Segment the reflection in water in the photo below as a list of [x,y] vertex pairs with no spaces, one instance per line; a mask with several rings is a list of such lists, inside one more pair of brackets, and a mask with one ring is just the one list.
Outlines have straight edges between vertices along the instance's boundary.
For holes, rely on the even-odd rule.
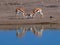
[[34,34],[38,36],[42,36],[42,31],[43,33],[44,27],[42,25],[41,28],[40,28],[36,26],[27,26],[29,27],[25,26],[26,27],[23,26],[21,27],[19,27],[21,28],[16,30],[16,35],[19,37],[23,37],[24,36],[26,32],[30,31],[34,33]]
[[23,31],[22,29],[18,31],[17,29],[16,33],[17,37],[21,37],[26,33],[26,29],[24,27]]
[[37,24],[33,25],[17,25],[16,33],[17,37],[22,37],[29,31],[30,31],[35,35],[39,37],[41,37],[44,30],[47,29],[60,29],[60,24],[40,24],[36,25]]
[[27,35],[25,34],[29,31],[30,32],[31,31],[35,36],[40,37],[41,37],[44,30],[49,29],[60,29],[60,24],[31,24],[33,25],[29,24],[30,25],[24,24],[26,25],[0,25],[0,30],[2,30],[7,31],[5,30],[10,31],[8,30],[12,31],[10,30],[16,30],[16,36],[19,37],[24,37],[22,36]]

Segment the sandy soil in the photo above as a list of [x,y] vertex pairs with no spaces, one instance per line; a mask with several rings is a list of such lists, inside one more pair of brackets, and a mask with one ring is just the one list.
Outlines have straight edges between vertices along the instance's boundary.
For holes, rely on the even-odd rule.
[[[18,24],[31,23],[36,23],[49,22],[56,23],[60,23],[60,0],[32,0],[34,1],[30,0],[17,0],[19,1],[15,0],[0,0],[0,24]],[[31,18],[29,19],[22,18],[24,17],[22,15],[18,16],[14,16],[16,15],[15,9],[16,10],[17,7],[22,7],[26,9],[26,11],[25,9],[26,13],[30,13],[33,9],[38,7],[43,9],[44,17],[42,19],[40,14],[37,14],[32,20]],[[50,16],[54,16],[53,17],[51,20]]]

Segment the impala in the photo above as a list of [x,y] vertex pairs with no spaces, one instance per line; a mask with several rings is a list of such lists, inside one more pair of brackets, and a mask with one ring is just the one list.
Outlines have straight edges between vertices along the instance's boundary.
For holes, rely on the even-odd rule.
[[40,13],[43,18],[43,13],[41,8],[34,8],[36,9],[32,10],[30,16],[32,17],[36,15],[34,14]]
[[23,8],[16,8],[16,13],[18,16],[21,12],[22,14],[25,18],[25,9]]

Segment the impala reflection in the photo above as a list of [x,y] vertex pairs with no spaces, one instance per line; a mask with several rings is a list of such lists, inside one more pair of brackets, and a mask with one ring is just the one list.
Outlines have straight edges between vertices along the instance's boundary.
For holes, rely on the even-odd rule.
[[44,30],[44,26],[43,25],[39,28],[38,26],[27,26],[29,27],[25,26],[21,26],[20,29],[17,29],[16,32],[17,37],[22,37],[26,34],[25,33],[29,31],[33,32],[36,36],[41,37]]

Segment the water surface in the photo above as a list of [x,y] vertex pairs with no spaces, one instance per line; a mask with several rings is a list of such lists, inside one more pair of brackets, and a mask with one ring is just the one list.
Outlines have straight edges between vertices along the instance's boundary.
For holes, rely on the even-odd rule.
[[[58,28],[58,24],[57,27],[54,23],[54,25],[48,24],[47,25],[43,24],[44,25],[0,25],[0,45],[60,45],[60,29]],[[1,26],[2,26],[2,27],[1,28]],[[55,28],[55,26],[56,26],[56,27]]]

